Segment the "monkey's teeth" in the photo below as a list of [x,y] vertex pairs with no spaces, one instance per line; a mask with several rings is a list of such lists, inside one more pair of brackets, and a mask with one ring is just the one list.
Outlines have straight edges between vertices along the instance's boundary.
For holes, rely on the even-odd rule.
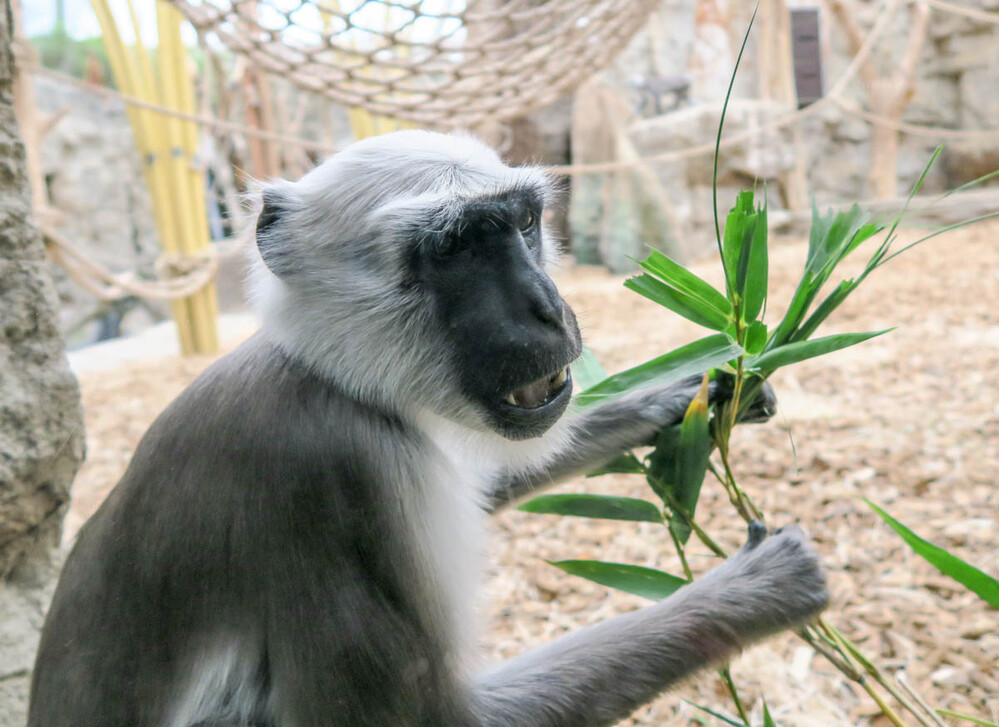
[[537,408],[553,400],[565,386],[569,375],[567,369],[563,369],[557,373],[549,377],[538,380],[517,389],[507,395],[504,400],[507,404],[517,407],[527,409]]

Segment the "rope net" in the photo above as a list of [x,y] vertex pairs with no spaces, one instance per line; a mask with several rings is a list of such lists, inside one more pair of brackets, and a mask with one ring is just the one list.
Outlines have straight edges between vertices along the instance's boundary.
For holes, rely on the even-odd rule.
[[271,72],[347,106],[365,108],[368,112],[435,127],[472,127],[487,121],[504,121],[524,115],[563,96],[612,60],[640,27],[657,0],[172,0],[199,32],[216,37],[225,46]]

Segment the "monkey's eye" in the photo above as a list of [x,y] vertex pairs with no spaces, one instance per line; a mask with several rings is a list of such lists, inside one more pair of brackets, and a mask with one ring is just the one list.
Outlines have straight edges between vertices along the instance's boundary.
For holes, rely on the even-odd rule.
[[435,253],[441,256],[450,256],[468,248],[468,241],[465,236],[451,233],[437,235],[433,242],[433,248]]
[[520,226],[520,231],[525,234],[531,232],[535,227],[537,223],[537,216],[532,210],[528,210]]

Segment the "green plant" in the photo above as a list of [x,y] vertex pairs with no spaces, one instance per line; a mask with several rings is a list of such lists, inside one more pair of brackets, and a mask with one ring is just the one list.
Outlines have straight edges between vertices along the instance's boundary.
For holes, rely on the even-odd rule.
[[[728,554],[696,521],[696,507],[707,471],[718,479],[736,510],[747,522],[766,518],[738,483],[729,453],[733,426],[769,376],[779,368],[863,342],[889,331],[856,332],[814,337],[823,323],[871,273],[904,251],[960,224],[940,229],[896,250],[898,225],[940,151],[938,147],[916,182],[901,213],[890,226],[879,223],[857,205],[845,211],[821,213],[814,207],[806,264],[786,312],[776,323],[766,323],[769,286],[767,202],[758,203],[754,190],[740,193],[721,230],[717,213],[717,186],[715,182],[715,229],[726,289],[720,291],[663,254],[654,252],[639,263],[643,272],[625,282],[625,287],[714,332],[708,336],[621,373],[608,376],[589,352],[573,368],[573,377],[582,388],[575,405],[583,408],[643,386],[668,383],[707,369],[700,392],[692,401],[681,424],[662,431],[652,451],[642,459],[629,452],[594,474],[623,473],[642,475],[663,504],[662,509],[640,499],[587,495],[545,495],[534,499],[519,508],[529,512],[664,523],[668,529],[683,568],[683,576],[631,565],[590,560],[565,560],[552,563],[564,571],[615,588],[652,599],[666,598],[693,578],[684,550],[692,534],[720,558]],[[882,693],[887,692],[923,726],[942,725],[937,711],[903,689],[826,620],[799,630],[800,636],[870,695],[893,725],[906,724]],[[928,544],[891,519],[887,520],[923,556],[965,584],[984,587],[986,600],[999,597],[987,576]],[[859,275],[830,283],[843,260],[883,232]],[[733,397],[717,408],[708,404],[708,383],[721,369],[733,377]],[[738,716],[727,716],[697,707],[731,725],[748,725],[747,713],[727,669],[720,671]],[[721,133],[729,99],[727,95],[716,139],[715,178]],[[767,709],[764,724],[774,724]],[[978,718],[950,714],[973,722]],[[993,178],[999,171],[975,181]]]

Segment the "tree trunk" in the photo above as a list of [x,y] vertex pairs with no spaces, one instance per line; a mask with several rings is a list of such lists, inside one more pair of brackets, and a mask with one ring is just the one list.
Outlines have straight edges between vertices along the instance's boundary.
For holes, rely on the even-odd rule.
[[58,546],[71,483],[84,455],[83,423],[78,384],[68,368],[63,344],[57,326],[55,289],[46,272],[44,248],[39,231],[32,222],[24,145],[18,133],[12,93],[14,73],[12,46],[14,28],[11,0],[4,0],[0,13],[0,725],[20,725],[25,720],[28,680],[42,619],[56,574]]

